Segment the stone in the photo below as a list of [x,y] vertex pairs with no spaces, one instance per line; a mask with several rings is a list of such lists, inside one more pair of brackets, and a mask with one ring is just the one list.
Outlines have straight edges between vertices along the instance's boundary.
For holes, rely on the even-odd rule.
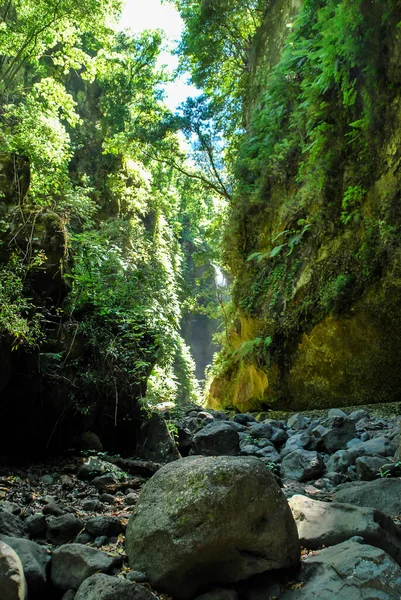
[[285,445],[281,450],[281,456],[283,457],[290,453],[300,449],[306,449],[309,445],[311,441],[310,435],[306,432],[301,432],[303,433],[293,435],[289,437]]
[[60,516],[64,514],[65,514],[66,511],[64,510],[59,506],[54,498],[50,496],[46,496],[45,499],[46,504],[43,508],[43,514],[46,515]]
[[75,590],[69,590],[63,595],[62,600],[74,600],[76,592]]
[[162,466],[158,463],[150,461],[132,459],[128,458],[116,457],[110,457],[108,460],[114,464],[115,464],[125,472],[135,476],[150,477]]
[[141,585],[137,584],[118,578],[103,574],[95,574],[84,581],[79,588],[74,600],[157,600],[156,596],[149,590]]
[[302,580],[304,584],[297,589],[286,591],[280,596],[280,600],[394,600],[401,597],[401,569],[393,559],[381,549],[349,540],[329,548],[318,551],[303,561]]
[[281,466],[281,477],[301,482],[319,478],[323,473],[325,468],[322,457],[315,451],[296,450],[284,457]]
[[267,446],[265,447],[257,450],[256,455],[258,457],[262,458],[266,458],[273,462],[279,463],[282,459],[280,455],[275,449],[274,447]]
[[105,503],[109,505],[114,505],[115,501],[115,499],[113,495],[106,493],[101,493],[99,497],[102,503]]
[[7,535],[11,537],[15,537],[28,538],[29,534],[28,528],[25,522],[19,517],[9,512],[5,511],[0,511],[0,534]]
[[358,481],[350,483],[346,483],[339,486],[333,496],[333,501],[337,502],[348,503],[357,506],[366,506],[378,509],[388,515],[393,516],[397,516],[401,514],[401,479],[395,478],[384,478],[366,482],[362,482]]
[[234,456],[240,454],[239,439],[238,433],[227,423],[218,421],[206,426],[194,435],[192,443],[191,454],[200,454],[206,456],[212,456],[227,455]]
[[396,449],[396,445],[391,442],[387,437],[375,437],[361,444],[365,455],[378,455],[387,457],[394,455]]
[[60,545],[65,544],[74,539],[83,528],[83,523],[77,518],[70,514],[66,514],[59,517],[50,516],[46,518],[47,526],[47,536],[54,545]]
[[338,417],[347,418],[347,414],[342,410],[338,408],[332,408],[328,410],[328,415],[327,413],[328,418],[334,417]]
[[111,516],[101,516],[97,517],[94,517],[85,522],[85,527],[86,531],[94,537],[103,536],[111,537],[116,536],[123,532],[123,527],[120,521],[117,517]]
[[35,539],[41,539],[45,538],[47,529],[47,525],[45,516],[41,513],[36,513],[26,518],[25,523],[28,528],[30,536]]
[[360,444],[346,450],[339,450],[330,456],[327,462],[326,467],[328,472],[346,473],[349,467],[353,465],[358,457],[363,456],[365,451],[362,444]]
[[1,502],[0,503],[0,510],[3,511],[11,513],[15,515],[20,515],[21,513],[21,509],[17,503],[5,500]]
[[138,494],[135,492],[131,492],[133,493],[126,494],[125,497],[125,504],[128,506],[134,506],[136,503],[138,498]]
[[104,508],[103,503],[100,501],[96,499],[89,499],[85,501],[84,501],[82,505],[82,509],[85,511],[92,512],[102,512]]
[[211,584],[225,584],[241,580],[269,569],[298,566],[300,551],[296,528],[290,509],[272,474],[259,459],[251,457],[207,457],[191,456],[165,466],[157,472],[142,490],[126,531],[126,549],[131,567],[146,573],[152,586],[179,599],[191,598],[203,586]]
[[33,541],[23,538],[17,538],[1,535],[0,540],[12,548],[16,553],[21,561],[28,589],[29,597],[44,594],[46,590],[47,582],[47,571],[51,558],[47,548],[38,544]]
[[177,460],[181,457],[177,447],[167,427],[165,420],[158,413],[153,413],[150,418],[142,423],[139,434],[137,451],[143,459],[161,463],[165,463]]
[[109,538],[108,537],[103,535],[96,538],[95,539],[93,543],[94,547],[99,548],[100,548],[105,545],[108,544],[109,540]]
[[369,481],[374,480],[377,476],[380,468],[387,463],[388,459],[384,457],[361,456],[356,459],[355,463],[357,479],[364,481]]
[[257,439],[263,438],[270,439],[273,432],[273,428],[270,423],[261,422],[263,423],[256,423],[252,425],[249,429],[248,433],[254,438],[259,438]]
[[138,583],[146,583],[148,582],[148,578],[146,574],[140,571],[136,571],[134,570],[127,573],[126,578],[130,581],[132,581]]
[[286,431],[282,429],[277,427],[273,427],[272,432],[272,434],[270,439],[273,444],[277,447],[281,447],[288,439],[289,437]]
[[382,549],[390,555],[396,562],[401,563],[401,534],[397,527],[387,515],[369,507],[359,507],[348,504],[321,502],[301,495],[294,495],[288,501],[297,526],[301,546],[313,550],[317,549],[323,546],[331,546],[345,541],[354,536],[359,536],[367,543]]
[[349,419],[355,422],[357,422],[361,420],[362,419],[367,419],[369,418],[369,414],[366,410],[362,409],[357,409],[359,410],[352,411],[348,416]]
[[303,415],[302,415],[298,413],[290,417],[287,421],[287,427],[296,431],[302,430],[307,428],[306,427],[308,426],[308,422]]
[[246,413],[242,413],[240,414],[236,414],[234,417],[234,421],[242,425],[248,425],[257,421],[256,420],[252,415]]
[[326,428],[326,430],[321,437],[322,442],[325,449],[328,453],[331,453],[344,448],[349,440],[355,437],[356,434],[355,423],[349,419],[338,416],[326,419],[322,422],[322,426]]
[[22,565],[18,556],[12,548],[3,542],[0,541],[0,584],[1,600],[27,600],[27,588]]
[[116,467],[108,462],[104,461],[92,456],[89,456],[80,467],[77,472],[77,477],[82,480],[90,481],[99,476],[113,471]]
[[240,446],[240,451],[242,455],[247,456],[252,456],[256,455],[256,452],[261,449],[257,446],[252,444],[247,443],[243,446]]
[[115,559],[109,556],[104,552],[84,545],[72,543],[62,546],[54,551],[52,560],[51,571],[51,580],[54,586],[61,590],[78,589],[82,582],[92,575],[99,572],[106,573],[110,572],[115,564]]

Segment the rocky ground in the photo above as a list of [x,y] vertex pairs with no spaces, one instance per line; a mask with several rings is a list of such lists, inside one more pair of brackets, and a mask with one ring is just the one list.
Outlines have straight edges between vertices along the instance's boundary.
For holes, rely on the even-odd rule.
[[[61,458],[23,467],[11,467],[4,458],[0,468],[0,600],[13,600],[45,600],[143,600],[171,597],[184,600],[202,596],[203,600],[333,599],[388,599],[401,597],[401,489],[399,418],[379,417],[360,409],[347,414],[337,408],[315,418],[297,414],[286,420],[268,419],[258,422],[249,414],[228,415],[195,407],[163,413],[169,428],[160,417],[153,417],[146,426],[141,458],[124,458],[93,450],[70,453]],[[95,435],[89,445],[100,448]],[[167,431],[174,432],[177,447]]]

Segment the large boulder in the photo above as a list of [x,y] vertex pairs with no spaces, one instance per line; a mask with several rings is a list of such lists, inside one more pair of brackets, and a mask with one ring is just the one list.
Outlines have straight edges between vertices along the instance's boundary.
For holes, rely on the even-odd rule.
[[129,521],[126,534],[126,550],[132,568],[146,573],[152,586],[180,599],[189,598],[205,585],[239,581],[266,570],[297,566],[301,554],[295,523],[287,503],[274,478],[262,461],[253,457],[207,457],[191,456],[165,466],[144,486],[134,512]]
[[300,495],[295,495],[289,499],[289,505],[292,511],[297,527],[301,545],[306,548],[314,550],[324,546],[331,546],[346,541],[354,536],[361,536],[366,543],[382,549],[400,564],[401,560],[401,534],[396,526],[388,516],[375,509],[364,507],[359,507],[346,504],[322,502]]
[[280,595],[280,600],[393,600],[401,598],[401,569],[393,559],[381,549],[350,540],[315,553],[303,561],[302,580],[304,585]]
[[230,424],[223,422],[216,422],[208,425],[202,429],[193,437],[191,454],[201,454],[206,456],[227,455],[234,456],[240,454],[239,439],[238,433]]
[[18,556],[12,548],[3,542],[0,541],[0,594],[1,600],[26,600],[27,596],[27,590],[26,583],[21,562]]
[[92,576],[85,580],[79,588],[75,596],[74,600],[157,600],[155,595],[147,589],[139,584],[129,582],[122,579],[99,573]]
[[358,481],[342,484],[332,497],[335,502],[348,503],[357,506],[363,506],[375,508],[388,515],[393,516],[397,516],[401,514],[401,479],[395,478],[384,479],[386,478],[366,482],[362,481]]

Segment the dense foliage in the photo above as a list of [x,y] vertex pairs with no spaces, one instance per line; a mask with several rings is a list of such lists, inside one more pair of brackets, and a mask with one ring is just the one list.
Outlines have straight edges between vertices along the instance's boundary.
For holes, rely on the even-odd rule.
[[209,180],[186,159],[176,120],[163,103],[162,84],[167,81],[167,75],[156,63],[163,41],[161,32],[156,31],[134,36],[116,32],[111,26],[119,16],[119,0],[86,0],[78,3],[67,0],[11,0],[3,5],[0,44],[0,147],[3,178],[0,211],[0,340],[5,354],[9,348],[21,356],[38,355],[39,374],[50,390],[64,400],[60,418],[72,411],[84,418],[87,428],[101,412],[114,422],[132,418],[134,402],[146,394],[149,402],[196,399],[198,393],[192,357],[180,333],[183,311],[206,310],[203,298],[199,306],[201,281],[194,282],[193,261],[196,255],[199,264],[210,265],[214,255],[205,239],[217,239],[215,219],[222,207],[217,205],[213,185],[201,185]]

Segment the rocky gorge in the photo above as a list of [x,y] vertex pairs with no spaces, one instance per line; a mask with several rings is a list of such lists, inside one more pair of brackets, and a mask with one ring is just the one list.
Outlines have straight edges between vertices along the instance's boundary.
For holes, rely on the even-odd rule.
[[211,600],[318,599],[395,599],[401,596],[401,523],[400,435],[398,417],[377,417],[377,411],[332,409],[315,417],[299,413],[286,418],[270,419],[263,415],[209,411],[197,405],[150,415],[145,428],[141,456],[126,458],[101,452],[100,440],[93,434],[85,434],[86,450],[73,450],[44,464],[10,466],[3,460],[0,473],[0,587],[2,600],[117,600],[194,599]]

